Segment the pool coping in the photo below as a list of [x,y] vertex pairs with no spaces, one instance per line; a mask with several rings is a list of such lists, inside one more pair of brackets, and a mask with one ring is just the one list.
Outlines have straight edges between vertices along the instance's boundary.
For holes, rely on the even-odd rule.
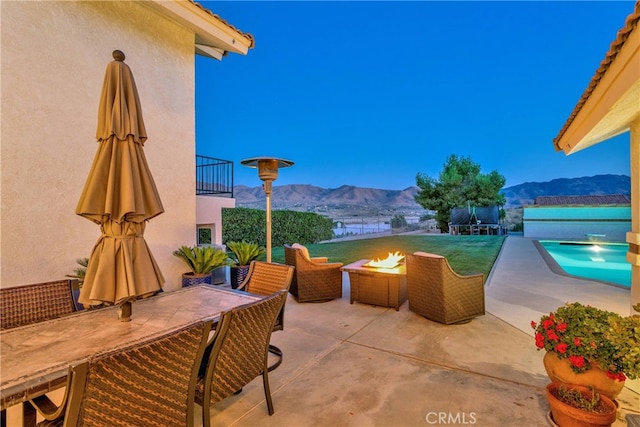
[[596,279],[573,275],[566,272],[539,242],[539,240],[532,240],[534,245],[549,268],[553,273],[564,276],[582,280],[587,280],[595,282],[601,283],[623,289],[630,289],[630,288],[620,284],[612,282]]

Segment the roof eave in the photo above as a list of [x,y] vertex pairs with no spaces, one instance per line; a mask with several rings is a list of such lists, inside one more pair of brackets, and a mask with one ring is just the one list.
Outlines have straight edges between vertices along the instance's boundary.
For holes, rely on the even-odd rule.
[[618,35],[584,93],[560,132],[553,142],[557,151],[562,150],[568,155],[627,131],[631,122],[640,115],[640,57],[640,29],[638,25],[640,18],[640,1],[636,3],[634,12],[627,19],[625,27],[619,31]]
[[231,52],[246,55],[248,51],[254,44],[253,37],[236,29],[214,14],[193,1],[183,0],[144,0],[140,2],[151,7],[162,14],[193,31],[195,35],[194,46],[195,53],[221,60],[227,52]]

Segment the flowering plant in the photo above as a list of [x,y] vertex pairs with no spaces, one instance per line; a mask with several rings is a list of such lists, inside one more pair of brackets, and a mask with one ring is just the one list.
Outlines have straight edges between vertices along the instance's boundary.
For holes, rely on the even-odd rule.
[[640,315],[623,317],[618,314],[575,302],[558,308],[555,312],[542,316],[539,323],[532,321],[531,325],[535,332],[535,344],[539,350],[544,349],[549,352],[554,352],[561,359],[568,358],[573,372],[580,373],[585,371],[595,365],[605,371],[610,378],[623,381],[628,377],[632,379],[640,377]]

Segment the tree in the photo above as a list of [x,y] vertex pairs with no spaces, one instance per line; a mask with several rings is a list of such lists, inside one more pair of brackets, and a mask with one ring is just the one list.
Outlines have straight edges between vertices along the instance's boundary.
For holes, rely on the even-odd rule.
[[469,205],[476,206],[504,205],[505,201],[504,195],[499,193],[506,183],[506,179],[495,170],[487,174],[480,174],[481,167],[469,157],[459,157],[455,154],[448,157],[439,176],[438,180],[427,175],[418,173],[416,177],[417,185],[420,189],[415,197],[416,202],[426,209],[437,211],[435,217],[442,232],[448,232],[448,226],[451,210],[455,208],[465,207]]

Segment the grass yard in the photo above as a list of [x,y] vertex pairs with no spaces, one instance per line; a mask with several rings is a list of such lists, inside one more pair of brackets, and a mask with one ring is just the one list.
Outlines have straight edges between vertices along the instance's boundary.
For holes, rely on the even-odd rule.
[[[309,250],[311,256],[327,256],[330,262],[341,262],[345,264],[351,263],[360,259],[383,258],[390,252],[412,253],[418,251],[428,252],[445,256],[454,270],[460,274],[483,273],[487,277],[498,255],[506,236],[477,236],[425,235],[399,235],[384,237],[306,245]],[[272,261],[284,263],[284,247],[273,247],[272,252]]]

